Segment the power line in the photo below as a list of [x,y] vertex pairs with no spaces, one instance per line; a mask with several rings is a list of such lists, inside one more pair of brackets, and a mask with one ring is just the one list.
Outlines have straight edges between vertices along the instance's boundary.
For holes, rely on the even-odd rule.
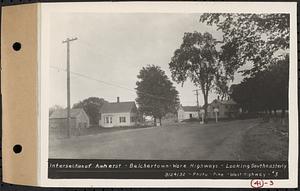
[[[136,93],[136,91],[127,88],[117,84],[115,84],[94,78],[91,77],[80,73],[73,72],[71,71],[72,74],[75,75],[92,80],[112,86],[113,86],[130,91]],[[95,55],[99,56],[103,56],[101,55],[93,49],[90,43],[81,39],[82,44],[85,45],[87,45],[85,46],[91,50],[88,52],[92,52]],[[138,92],[149,96],[154,98],[161,99],[165,100],[170,101],[170,99],[163,97],[154,95],[144,92],[138,91]],[[60,70],[60,68],[57,67],[55,68]],[[65,71],[64,69],[61,70]]]
[[[119,85],[117,84],[112,83],[97,79],[81,73],[70,71],[70,73],[76,76],[77,76],[94,81],[111,86],[117,87],[122,89],[136,93],[137,92],[133,90]],[[146,92],[137,91],[140,93],[157,99],[161,99],[165,100],[170,101],[170,99],[163,97],[150,94]],[[50,68],[60,70],[58,71],[62,71],[66,72],[66,69],[61,68],[54,66],[50,66]]]
[[[113,86],[123,89],[130,91],[135,92],[134,90],[128,88],[112,83],[97,79],[81,73],[70,71],[71,74],[84,78],[95,81],[111,86]],[[58,67],[52,66],[49,67],[63,71],[67,71],[66,70]]]

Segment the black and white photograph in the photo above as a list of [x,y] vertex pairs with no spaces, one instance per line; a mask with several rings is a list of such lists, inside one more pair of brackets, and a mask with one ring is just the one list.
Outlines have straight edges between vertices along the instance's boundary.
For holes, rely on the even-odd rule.
[[56,15],[51,26],[51,34],[62,38],[51,41],[50,99],[49,118],[50,158],[140,159],[215,160],[287,160],[288,152],[288,90],[289,68],[289,14],[231,14],[221,13],[185,14],[82,14]]
[[290,45],[290,13],[281,13],[181,12],[177,13],[151,12],[114,13],[92,12],[58,12],[50,16],[49,23],[49,91],[48,95],[49,125],[49,159],[125,160],[162,161],[174,160],[179,161],[263,161],[288,163],[289,153],[289,101]]

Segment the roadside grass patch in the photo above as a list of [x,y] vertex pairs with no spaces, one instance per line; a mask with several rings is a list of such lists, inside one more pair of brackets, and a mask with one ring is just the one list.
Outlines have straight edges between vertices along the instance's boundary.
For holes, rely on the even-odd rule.
[[96,125],[85,129],[81,129],[80,136],[91,135],[95,135],[97,134],[110,132],[121,131],[130,129],[134,129],[145,128],[150,127],[148,126],[137,125],[133,126],[120,126],[116,127],[106,128],[100,126],[96,126]]
[[241,160],[269,160],[288,161],[288,125],[283,125],[279,122],[263,122],[258,125],[248,130],[243,140],[242,147],[242,151]]

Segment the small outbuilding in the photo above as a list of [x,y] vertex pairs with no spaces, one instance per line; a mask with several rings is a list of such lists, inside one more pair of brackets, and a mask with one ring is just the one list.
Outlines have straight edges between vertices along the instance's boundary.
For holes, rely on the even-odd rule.
[[177,112],[178,112],[178,121],[180,122],[184,120],[193,119],[199,119],[199,115],[200,107],[196,106],[180,106]]
[[227,100],[221,100],[215,99],[215,100],[211,102],[208,106],[207,110],[208,118],[215,118],[215,109],[219,110],[218,111],[218,117],[221,118],[236,118],[239,112],[239,108],[236,102],[231,99]]
[[[72,109],[70,110],[70,114],[71,120],[70,118],[71,128],[88,128],[90,124],[89,122],[89,118],[85,111],[83,109],[79,108],[77,109]],[[67,128],[67,109],[60,109],[62,110],[57,110],[52,113],[49,118],[49,125],[50,129],[55,128]]]

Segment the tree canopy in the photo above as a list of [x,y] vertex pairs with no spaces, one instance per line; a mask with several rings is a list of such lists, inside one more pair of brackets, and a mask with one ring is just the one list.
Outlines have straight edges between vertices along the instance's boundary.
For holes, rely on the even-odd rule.
[[166,113],[170,112],[175,113],[179,104],[178,92],[177,91],[170,80],[168,78],[164,71],[160,67],[153,65],[148,65],[147,67],[143,67],[140,71],[137,77],[139,79],[136,83],[137,87],[136,86],[137,96],[136,101],[139,107],[139,112],[147,116],[154,116],[155,123],[158,118],[161,123],[161,119]]
[[[174,55],[171,59],[169,65],[172,75],[172,79],[178,83],[183,84],[188,78],[195,86],[200,88],[204,96],[204,100],[205,118],[207,114],[208,97],[210,90],[215,87],[216,83],[214,82],[221,80],[221,78],[224,83],[227,79],[222,70],[222,63],[218,59],[218,53],[215,46],[216,41],[210,33],[201,33],[196,31],[192,33],[185,33],[183,38],[183,42],[177,50],[175,50]],[[225,90],[220,88],[225,84],[221,83],[216,86],[220,87],[219,91],[225,92]]]
[[90,97],[86,99],[84,99],[84,100],[74,104],[73,107],[74,108],[80,108],[84,109],[84,110],[87,114],[90,120],[90,124],[94,124],[95,125],[99,124],[100,114],[100,110],[104,103],[108,103],[102,98],[94,97]]
[[288,55],[283,59],[279,60],[272,64],[265,70],[258,72],[254,75],[250,77],[246,78],[239,84],[234,86],[232,90],[232,97],[235,101],[241,105],[243,109],[250,112],[265,111],[285,110],[288,108],[288,96],[289,74],[289,59]]
[[276,56],[276,51],[289,49],[290,28],[289,23],[289,14],[250,14],[228,13],[205,13],[200,16],[200,22],[215,26],[223,32],[223,38],[222,53],[219,58],[225,62],[226,62],[226,68],[228,73],[231,74],[235,72],[239,67],[247,63],[247,62],[253,64],[252,68],[244,71],[244,74],[253,74],[267,67]]

